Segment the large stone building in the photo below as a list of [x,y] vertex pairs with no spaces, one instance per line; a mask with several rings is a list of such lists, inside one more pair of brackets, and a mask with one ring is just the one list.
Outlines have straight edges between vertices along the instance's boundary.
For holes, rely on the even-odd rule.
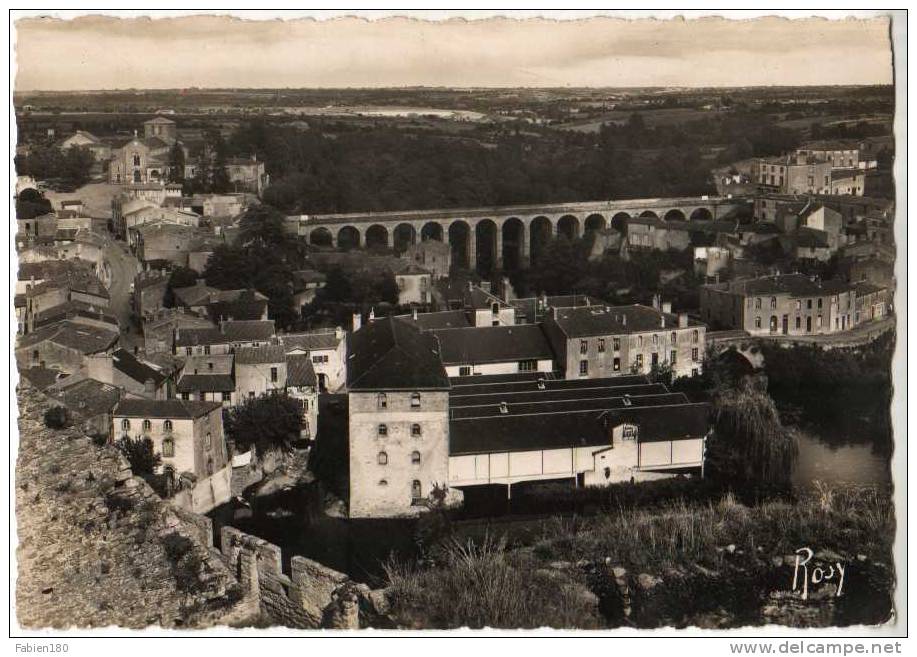
[[689,319],[686,313],[673,314],[662,309],[639,305],[625,306],[594,306],[571,308],[556,308],[544,319],[544,330],[552,345],[560,369],[568,379],[581,378],[602,378],[651,372],[654,367],[669,366],[675,376],[692,376],[700,373],[705,352],[705,324]]
[[195,401],[124,399],[113,410],[112,438],[116,440],[126,436],[132,438],[144,437],[152,440],[155,452],[162,456],[162,470],[171,469],[176,477],[187,471],[200,478],[211,475],[226,465],[228,457],[223,431],[222,408],[219,403]]
[[441,329],[433,331],[438,343],[441,360],[449,377],[457,377],[524,372],[554,372],[554,352],[540,324],[525,324],[513,326],[495,326]]
[[754,180],[764,189],[785,194],[831,194],[831,178],[833,166],[831,162],[824,161],[798,154],[797,155],[759,159],[756,163]]
[[800,274],[784,274],[703,286],[700,292],[701,317],[713,327],[745,330],[752,335],[797,335],[830,334],[850,329],[861,323],[885,316],[890,309],[888,292],[880,296],[872,286],[861,288],[864,295],[871,295],[871,300],[858,311],[857,300],[857,284],[838,280],[823,281]]
[[354,517],[379,517],[409,515],[420,510],[448,481],[448,444],[449,380],[440,359],[435,337],[399,320],[386,318],[368,324],[352,335],[348,371],[349,439],[349,516]]
[[281,334],[279,337],[287,355],[306,355],[310,357],[320,392],[336,392],[345,386],[347,378],[347,343],[343,329],[338,327],[333,329],[319,329],[305,332]]

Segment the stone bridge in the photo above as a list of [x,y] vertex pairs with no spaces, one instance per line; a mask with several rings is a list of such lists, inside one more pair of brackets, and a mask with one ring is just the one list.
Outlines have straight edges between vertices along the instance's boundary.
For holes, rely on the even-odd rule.
[[511,269],[528,266],[535,261],[547,242],[556,235],[564,235],[571,239],[610,228],[622,229],[628,219],[635,217],[652,217],[667,221],[709,221],[724,218],[744,202],[740,199],[717,197],[692,197],[686,198],[637,199],[559,204],[391,212],[287,216],[288,229],[313,244],[344,248],[387,247],[400,251],[419,240],[445,240],[452,246],[453,265],[468,268],[479,266]]

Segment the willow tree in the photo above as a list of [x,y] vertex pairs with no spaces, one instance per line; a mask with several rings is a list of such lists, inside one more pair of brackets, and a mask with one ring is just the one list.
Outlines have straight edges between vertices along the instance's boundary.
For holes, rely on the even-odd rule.
[[736,388],[728,388],[721,391],[714,400],[714,431],[708,449],[712,474],[744,485],[787,487],[799,452],[795,433],[782,425],[775,404],[765,391],[746,380]]

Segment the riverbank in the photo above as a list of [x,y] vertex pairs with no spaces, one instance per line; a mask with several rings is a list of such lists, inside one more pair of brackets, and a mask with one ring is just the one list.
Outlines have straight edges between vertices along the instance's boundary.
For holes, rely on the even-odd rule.
[[[657,509],[624,509],[584,518],[554,518],[543,521],[541,533],[526,541],[499,535],[471,538],[459,527],[451,527],[428,546],[422,565],[391,563],[386,569],[393,616],[404,626],[436,628],[477,627],[565,627],[670,626],[733,627],[770,622],[796,626],[820,626],[882,623],[890,618],[894,580],[891,553],[895,519],[889,494],[872,488],[824,489],[792,501],[770,501],[747,507],[728,495],[713,503],[671,502]],[[836,565],[834,580],[812,584],[807,599],[792,585],[798,549],[809,548],[818,563],[841,564],[846,578],[840,588]]]

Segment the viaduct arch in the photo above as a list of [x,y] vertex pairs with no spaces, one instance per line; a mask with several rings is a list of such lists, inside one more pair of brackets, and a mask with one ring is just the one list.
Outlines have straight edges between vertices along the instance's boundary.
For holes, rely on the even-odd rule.
[[606,230],[624,231],[630,217],[654,217],[661,221],[703,222],[722,218],[747,203],[747,199],[716,197],[643,199],[489,208],[421,210],[417,211],[294,216],[287,218],[288,229],[314,244],[345,249],[383,247],[392,248],[399,253],[417,242],[431,239],[447,243],[452,247],[453,263],[458,267],[483,269],[522,268],[535,264],[548,241],[559,235],[575,239]]

